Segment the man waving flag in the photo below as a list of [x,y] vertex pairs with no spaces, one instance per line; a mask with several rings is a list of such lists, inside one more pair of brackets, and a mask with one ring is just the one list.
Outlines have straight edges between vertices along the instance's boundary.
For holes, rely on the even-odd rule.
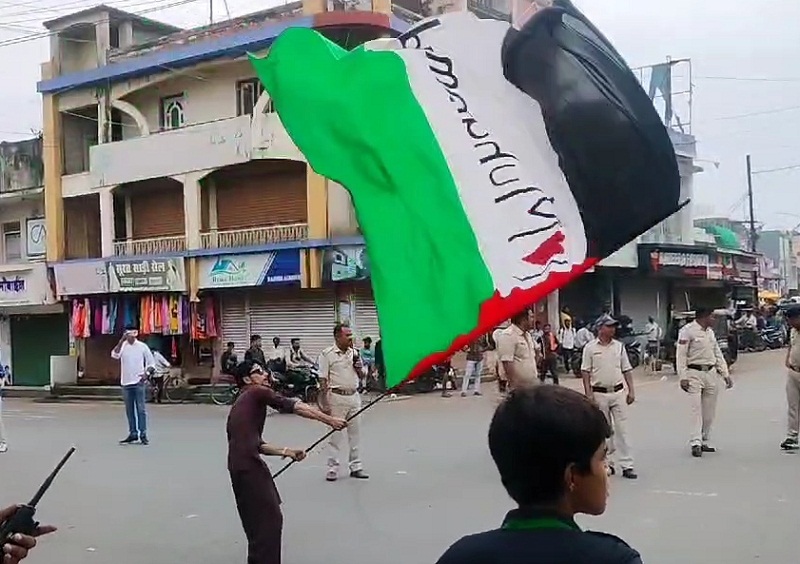
[[[465,12],[422,21],[397,39],[376,40],[348,52],[311,29],[291,28],[276,40],[267,58],[252,61],[289,135],[317,173],[341,183],[350,191],[371,259],[372,281],[382,332],[388,387],[418,374],[569,281],[679,209],[679,177],[672,144],[649,99],[615,50],[569,2],[555,1],[554,6],[537,12],[521,30]],[[415,340],[402,338],[413,330]]]

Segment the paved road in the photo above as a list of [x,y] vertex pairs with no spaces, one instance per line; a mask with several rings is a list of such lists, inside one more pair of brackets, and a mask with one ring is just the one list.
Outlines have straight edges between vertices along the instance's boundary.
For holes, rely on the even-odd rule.
[[[31,562],[67,564],[172,564],[179,562],[210,564],[244,562],[244,545],[225,472],[224,409],[211,406],[160,406],[152,411],[151,447],[119,447],[114,443],[126,433],[120,406],[101,404],[44,405],[11,400],[6,402],[6,424],[12,439],[11,450],[0,458],[0,503],[25,500],[69,445],[75,442],[80,450],[41,505],[41,518],[61,526],[60,532],[45,542]],[[582,525],[622,535],[643,553],[648,564],[735,564],[742,563],[797,564],[798,554],[795,542],[800,504],[800,457],[781,453],[777,448],[784,431],[782,352],[743,356],[736,369],[737,387],[724,395],[718,412],[717,455],[692,460],[686,447],[687,401],[673,380],[641,377],[638,401],[631,416],[640,481],[633,483],[614,478],[609,510],[604,517],[581,519]],[[286,515],[285,564],[420,564],[433,562],[449,543],[463,534],[494,527],[511,504],[502,490],[487,451],[485,436],[495,398],[442,399],[431,396],[377,406],[364,420],[364,457],[373,478],[367,483],[344,480],[332,485],[323,481],[324,457],[318,453],[283,476],[279,483]],[[311,442],[321,431],[320,426],[287,416],[273,416],[268,423],[267,436],[278,443],[301,447]]]

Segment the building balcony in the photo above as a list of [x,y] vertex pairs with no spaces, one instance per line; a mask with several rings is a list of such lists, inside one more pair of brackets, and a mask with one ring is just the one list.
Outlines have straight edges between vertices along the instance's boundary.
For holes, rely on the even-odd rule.
[[229,248],[246,247],[300,240],[305,240],[308,236],[308,225],[304,223],[221,231],[213,231],[201,233],[201,245],[203,249]]
[[91,182],[94,187],[113,186],[131,182],[173,176],[250,161],[252,136],[250,116],[244,116],[191,125],[175,129],[152,133],[144,136],[92,146],[90,152],[90,166]]
[[[65,196],[76,196],[85,194],[97,188],[156,178],[171,177],[196,171],[214,169],[247,162],[252,159],[278,159],[304,161],[303,157],[289,137],[277,115],[273,113],[264,113],[253,119],[248,115],[185,126],[177,129],[152,133],[144,136],[92,146],[90,150],[90,170],[88,175],[68,175],[63,177]],[[135,160],[129,157],[136,154]]]
[[153,255],[179,253],[186,250],[186,239],[184,235],[177,236],[169,236],[153,238],[121,240],[114,242],[114,252],[115,256]]

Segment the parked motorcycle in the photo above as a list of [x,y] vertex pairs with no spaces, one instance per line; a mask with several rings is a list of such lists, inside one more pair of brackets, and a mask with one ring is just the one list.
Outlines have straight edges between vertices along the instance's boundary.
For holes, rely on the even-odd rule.
[[319,378],[318,367],[312,365],[307,367],[297,368],[289,368],[282,372],[271,370],[270,373],[272,381],[272,386],[275,391],[287,397],[298,398],[305,403],[312,404],[317,402],[320,387],[319,382]]
[[770,327],[760,331],[760,337],[768,349],[779,349],[785,347],[785,331],[780,327]]
[[634,339],[624,344],[631,366],[635,369],[641,364],[642,360],[642,346],[640,341]]
[[408,382],[404,389],[410,392],[423,393],[428,393],[434,391],[439,385],[448,380],[454,370],[450,362],[446,362],[435,365],[430,369],[413,380]]

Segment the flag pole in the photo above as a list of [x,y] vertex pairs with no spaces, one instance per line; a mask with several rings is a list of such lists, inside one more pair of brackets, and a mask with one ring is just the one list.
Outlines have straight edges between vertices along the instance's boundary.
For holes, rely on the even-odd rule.
[[[376,398],[367,403],[352,415],[345,420],[348,422],[359,416],[368,409],[376,404],[385,398],[393,392],[394,388],[392,388],[382,393]],[[307,452],[311,451],[330,437],[337,430],[331,429],[308,447],[304,450]],[[278,477],[290,467],[298,461],[292,460],[271,476],[274,479]]]

